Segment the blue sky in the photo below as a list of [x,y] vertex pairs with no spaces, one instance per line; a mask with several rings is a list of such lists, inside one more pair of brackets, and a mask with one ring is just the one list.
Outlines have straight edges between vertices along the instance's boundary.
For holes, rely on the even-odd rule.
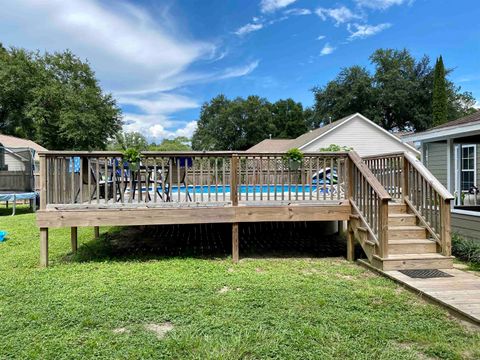
[[355,64],[369,66],[368,57],[376,48],[407,48],[417,57],[427,54],[433,59],[443,54],[445,65],[455,69],[450,78],[480,100],[480,25],[480,2],[476,0],[344,0],[337,1],[317,0],[186,0],[182,1],[126,0],[0,0],[0,41],[5,45],[52,51],[70,49],[82,58],[89,60],[106,91],[112,92],[123,109],[127,130],[141,132],[152,140],[183,135],[190,136],[195,128],[201,104],[220,93],[232,97],[256,94],[272,100],[291,97],[309,107],[314,102],[310,88],[316,85],[323,85],[334,77],[341,68]]

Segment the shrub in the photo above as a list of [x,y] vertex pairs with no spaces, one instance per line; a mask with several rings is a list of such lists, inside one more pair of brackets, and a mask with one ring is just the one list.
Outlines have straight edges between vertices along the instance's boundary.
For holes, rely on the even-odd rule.
[[461,260],[471,263],[475,265],[480,266],[480,242],[472,240],[466,239],[456,234],[452,235],[452,251],[453,255],[457,257]]
[[327,147],[321,148],[318,150],[321,152],[348,152],[353,150],[353,147],[337,145],[338,144],[331,144]]
[[301,162],[304,156],[304,154],[297,148],[293,148],[289,150],[288,150],[285,155],[285,158],[292,161]]

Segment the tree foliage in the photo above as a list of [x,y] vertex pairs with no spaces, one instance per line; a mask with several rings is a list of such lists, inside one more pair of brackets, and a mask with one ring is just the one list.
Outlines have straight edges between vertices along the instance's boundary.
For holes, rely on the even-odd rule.
[[436,61],[434,71],[433,90],[432,109],[433,121],[433,125],[439,125],[445,123],[448,119],[447,106],[448,102],[447,95],[447,86],[445,76],[446,76],[445,69],[443,62],[442,55]]
[[[342,69],[335,79],[329,82],[325,86],[314,88],[316,118],[327,123],[359,111],[387,130],[423,130],[433,125],[432,104],[434,73],[428,57],[424,56],[418,60],[411,55],[408,50],[379,49],[369,57],[374,69],[373,73],[362,67],[356,66]],[[475,102],[471,93],[463,92],[450,81],[445,79],[447,106],[447,119],[452,120],[470,113]]]
[[147,150],[148,146],[147,139],[141,133],[137,132],[118,132],[112,140],[108,143],[108,148],[112,150],[121,151],[129,149],[134,149],[140,151]]
[[121,113],[112,95],[103,93],[89,64],[82,61],[68,50],[62,53],[42,54],[15,48],[7,49],[0,46],[0,132],[33,140],[49,149],[76,150],[105,149],[108,141],[121,127]]
[[280,138],[294,138],[307,131],[309,124],[306,120],[307,115],[311,117],[312,113],[306,113],[301,103],[296,102],[291,99],[282,100],[272,103],[258,96],[249,96],[245,99],[241,98],[231,100],[220,94],[202,106],[197,129],[192,138],[192,148],[199,150],[244,150],[269,137]]
[[150,144],[147,150],[154,151],[187,151],[191,150],[190,141],[187,137],[180,136],[173,139],[163,139],[161,143],[157,145],[158,144]]

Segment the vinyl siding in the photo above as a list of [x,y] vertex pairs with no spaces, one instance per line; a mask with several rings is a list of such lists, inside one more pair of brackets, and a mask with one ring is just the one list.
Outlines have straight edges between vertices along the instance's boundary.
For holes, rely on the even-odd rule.
[[8,167],[8,171],[24,171],[25,169],[24,163],[17,157],[9,153],[5,153],[5,163]]
[[[439,142],[435,143],[425,143],[424,145],[427,149],[427,156],[425,160],[425,165],[436,178],[446,187],[447,185],[447,146],[446,142]],[[477,144],[476,149],[476,182],[477,188],[480,184],[480,144]]]
[[469,215],[452,213],[451,216],[451,229],[452,233],[455,233],[465,238],[480,241],[480,217],[473,216]]
[[425,165],[434,176],[447,188],[447,146],[446,141],[442,143],[428,143],[424,144],[427,152],[425,162],[424,160]]
[[313,151],[317,151],[322,148],[327,147],[332,144],[351,147],[361,156],[365,156],[390,153],[395,152],[406,151],[411,152],[411,149],[401,142],[401,141],[391,137],[359,117],[355,118],[341,125],[304,148],[301,150],[306,152]]

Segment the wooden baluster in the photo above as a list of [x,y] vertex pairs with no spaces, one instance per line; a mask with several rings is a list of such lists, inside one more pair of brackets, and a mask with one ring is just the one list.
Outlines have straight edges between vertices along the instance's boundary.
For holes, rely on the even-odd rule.
[[75,202],[75,194],[76,196],[75,189],[75,166],[74,157],[72,157],[74,156],[70,157],[70,168],[69,166],[70,176],[71,198],[71,202],[69,203],[74,204]]
[[263,176],[263,158],[261,155],[259,158],[259,186],[260,196],[260,200],[263,201],[263,183],[264,185]]
[[48,160],[45,155],[41,155],[39,156],[40,168],[40,176],[39,180],[40,190],[40,210],[45,210],[46,208],[47,202],[48,204],[47,198],[49,182],[47,178],[47,160]]
[[285,176],[284,172],[285,164],[285,160],[281,158],[280,160],[281,168],[281,197],[282,201],[284,200],[285,190]]
[[442,255],[447,256],[451,256],[451,235],[450,231],[451,225],[451,203],[450,199],[445,200],[441,201],[440,205],[441,221],[441,235],[440,239],[441,241]]
[[[100,158],[98,157],[97,156],[96,161],[95,179],[96,185],[95,195],[96,193],[96,201],[97,205],[99,204],[100,192],[100,184],[99,186],[100,180],[100,166],[99,161],[100,163]],[[81,162],[80,160],[80,168],[81,166],[82,160]],[[82,178],[81,175],[80,178]]]
[[211,169],[210,162],[211,158],[209,157],[207,157],[207,174],[208,172],[207,179],[207,186],[208,202],[212,201],[211,200],[210,188],[212,175],[212,171]]
[[[325,156],[323,159],[323,166],[322,170],[323,174],[323,200],[326,200],[326,175],[327,163],[327,159]],[[331,185],[330,187],[330,192],[331,190]]]
[[214,162],[214,169],[215,187],[215,201],[219,202],[218,201],[218,165],[217,163],[218,159],[219,158],[215,157]]
[[[91,180],[92,182],[92,176],[91,159],[88,155],[87,158],[87,169],[84,170],[87,171],[87,177],[88,197],[88,204],[91,204],[93,195],[92,194],[92,185]],[[81,184],[83,183],[83,179],[81,177],[79,180],[79,184]],[[79,158],[79,161],[81,162],[84,160],[81,158]]]
[[[231,162],[230,173],[231,173],[230,180],[230,191],[232,206],[238,206],[238,166],[239,168],[238,156],[237,154],[233,154],[231,158]],[[247,188],[247,192],[248,194],[248,190]]]
[[200,159],[200,172],[199,176],[200,184],[200,197],[202,203],[204,201],[203,176],[203,162],[204,158],[202,156]]
[[267,164],[266,185],[267,196],[267,200],[270,201],[270,191],[271,191],[270,187],[271,181],[270,174],[271,160],[270,156],[267,156],[266,159]]
[[341,199],[340,198],[341,187],[342,175],[343,177],[341,170],[341,160],[339,156],[337,159],[337,196],[337,200]]
[[310,157],[309,165],[310,165],[308,176],[309,191],[309,195],[308,197],[310,201],[312,201],[313,195],[313,180],[312,182],[313,174],[313,162],[316,157]]
[[[176,168],[177,176],[177,200],[180,204],[181,200],[181,180],[180,176],[181,170],[181,158],[177,158],[176,160],[176,164],[177,170]],[[210,188],[208,191],[208,199],[210,202]]]
[[252,196],[254,201],[256,200],[256,160],[255,156],[253,156],[252,161],[253,166],[252,171],[252,186],[253,192]]

